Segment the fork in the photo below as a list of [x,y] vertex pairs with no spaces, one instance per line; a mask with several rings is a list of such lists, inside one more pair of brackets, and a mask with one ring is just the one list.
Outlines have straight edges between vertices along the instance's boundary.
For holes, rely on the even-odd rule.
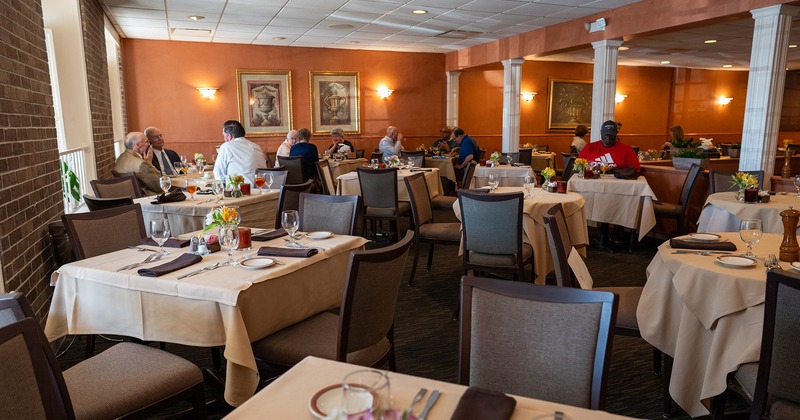
[[131,269],[147,263],[159,260],[162,256],[159,252],[155,254],[150,254],[143,262],[130,264],[122,267],[116,270],[117,272]]

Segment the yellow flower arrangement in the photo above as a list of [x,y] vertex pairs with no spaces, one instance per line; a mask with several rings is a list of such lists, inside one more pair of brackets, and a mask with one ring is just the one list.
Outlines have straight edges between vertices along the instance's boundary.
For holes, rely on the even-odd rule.
[[240,223],[240,216],[236,208],[223,206],[223,207],[214,209],[213,211],[206,216],[206,225],[203,231],[207,231],[214,227],[220,226],[224,224],[236,223]]
[[541,175],[547,180],[548,180],[556,174],[555,170],[549,167],[545,167],[541,172]]
[[750,173],[742,172],[738,172],[732,176],[733,184],[738,186],[741,189],[758,188],[759,184],[758,178]]
[[424,144],[422,144],[415,149],[418,151],[426,151],[426,148]]
[[576,172],[580,173],[585,171],[585,170],[588,165],[588,161],[584,158],[576,158],[573,165],[573,170]]
[[195,153],[194,156],[194,160],[196,161],[200,160],[204,160],[204,155],[201,153]]
[[788,146],[792,144],[792,140],[790,139],[784,139],[783,143],[784,147],[784,148],[788,148]]
[[520,145],[520,149],[532,149],[533,147],[531,143],[526,143],[521,146]]
[[232,175],[228,177],[229,184],[234,185],[240,185],[245,182],[243,176],[239,175]]

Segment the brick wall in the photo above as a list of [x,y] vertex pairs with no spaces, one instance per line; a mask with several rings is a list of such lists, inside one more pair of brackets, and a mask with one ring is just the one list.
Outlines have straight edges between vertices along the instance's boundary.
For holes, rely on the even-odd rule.
[[81,0],[80,2],[83,36],[91,114],[95,155],[98,179],[110,178],[115,160],[113,140],[113,125],[106,53],[103,13],[102,8],[96,0]]
[[58,219],[63,207],[54,116],[40,0],[0,0],[0,259],[6,291],[16,290],[24,293],[38,315],[42,318],[49,308],[49,274],[56,268],[47,227],[48,222]]

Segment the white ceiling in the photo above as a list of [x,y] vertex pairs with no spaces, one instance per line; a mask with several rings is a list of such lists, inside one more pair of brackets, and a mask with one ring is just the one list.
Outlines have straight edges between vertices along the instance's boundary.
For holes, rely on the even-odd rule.
[[[575,19],[633,3],[639,0],[544,0],[528,1],[506,0],[101,0],[120,34],[128,38],[225,43],[417,52],[446,53]],[[733,71],[748,69],[753,25],[751,18],[740,20],[627,40],[623,45],[631,49],[619,53],[619,64],[658,66],[662,60],[670,60],[668,66],[719,69],[728,63]],[[591,62],[593,55],[591,47],[532,59],[577,62]],[[789,50],[790,69],[800,68],[800,51],[795,48]],[[790,43],[800,43],[800,25],[795,24]],[[716,44],[704,44],[706,39],[717,39]],[[412,14],[413,10],[427,10],[426,14]],[[192,20],[188,16],[204,16],[202,20]],[[350,25],[345,29],[335,29],[336,25]]]

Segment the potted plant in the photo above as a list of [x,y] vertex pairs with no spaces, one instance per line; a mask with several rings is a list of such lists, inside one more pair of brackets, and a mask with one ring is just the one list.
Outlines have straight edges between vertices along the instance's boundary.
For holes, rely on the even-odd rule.
[[708,157],[704,154],[702,150],[696,149],[686,149],[673,154],[672,160],[674,168],[687,170],[694,164],[696,164],[702,168],[708,167],[709,161]]
[[732,158],[739,158],[740,156],[741,147],[741,143],[734,143],[729,146],[728,151],[728,155]]

